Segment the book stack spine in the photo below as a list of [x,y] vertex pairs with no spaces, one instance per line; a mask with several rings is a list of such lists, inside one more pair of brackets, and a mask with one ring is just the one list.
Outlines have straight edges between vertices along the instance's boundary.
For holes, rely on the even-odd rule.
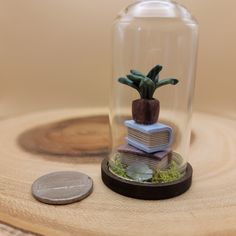
[[157,123],[150,125],[146,125],[138,124],[133,120],[128,120],[124,123],[128,130],[128,134],[126,138],[127,144],[120,147],[118,150],[122,155],[122,159],[124,164],[129,165],[134,162],[141,161],[149,166],[153,169],[163,169],[167,168],[171,158],[171,154],[172,134],[172,129],[171,127],[161,123]]

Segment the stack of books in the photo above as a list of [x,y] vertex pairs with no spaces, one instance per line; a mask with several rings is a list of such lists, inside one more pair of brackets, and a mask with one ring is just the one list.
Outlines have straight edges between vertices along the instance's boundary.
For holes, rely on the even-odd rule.
[[150,125],[146,125],[138,124],[133,120],[128,120],[124,123],[128,130],[128,134],[126,138],[127,144],[122,146],[118,148],[118,151],[121,155],[121,160],[123,164],[129,166],[136,162],[142,162],[149,166],[150,168],[155,169],[163,169],[167,168],[171,160],[172,152],[171,154],[172,134],[172,128],[166,125],[161,123],[157,123]]
[[126,139],[128,143],[129,144],[145,152],[150,153],[154,153],[156,152],[165,150],[169,148],[172,142],[172,131],[171,127],[168,126],[160,123],[156,123],[151,125],[144,125],[138,124],[133,120],[129,120],[124,122],[128,129],[128,135]]

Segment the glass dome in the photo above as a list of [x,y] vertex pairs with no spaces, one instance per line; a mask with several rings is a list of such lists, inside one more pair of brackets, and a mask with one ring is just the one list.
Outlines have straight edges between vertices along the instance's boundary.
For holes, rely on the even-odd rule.
[[186,8],[170,0],[140,0],[129,6],[120,13],[113,26],[113,72],[110,102],[110,121],[112,144],[108,165],[109,171],[120,179],[137,183],[160,184],[176,182],[185,176],[190,142],[191,126],[192,102],[194,91],[198,33],[198,25]]

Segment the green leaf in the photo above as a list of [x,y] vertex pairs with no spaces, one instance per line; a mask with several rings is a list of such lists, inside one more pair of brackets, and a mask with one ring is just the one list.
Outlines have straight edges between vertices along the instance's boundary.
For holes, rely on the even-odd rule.
[[145,77],[145,75],[144,75],[140,72],[136,70],[131,70],[130,73],[137,76]]
[[147,99],[147,95],[148,97],[147,93],[148,94],[147,92],[148,88],[146,82],[145,81],[141,81],[139,88],[140,93],[141,97],[141,98],[146,99]]
[[139,88],[133,83],[134,82],[125,77],[122,77],[118,79],[119,82],[123,84],[127,85],[137,90],[139,90]]
[[170,85],[168,84],[172,85],[176,85],[179,81],[178,80],[173,78],[168,78],[170,79],[165,79],[160,81],[157,83],[156,84],[156,88],[163,87],[161,86]]
[[154,94],[156,87],[155,89],[155,85],[154,82],[150,79],[149,78],[147,82],[148,88],[148,99],[152,99],[153,98],[153,94]]
[[146,79],[141,81],[139,88],[140,93],[141,97],[141,98],[146,99],[152,99],[153,97],[154,92],[156,88],[155,89],[155,85],[154,83],[151,79],[147,78]]
[[159,78],[159,74],[163,67],[160,65],[156,65],[155,67],[151,69],[149,73],[147,75],[148,79],[149,78],[154,82],[158,82]]
[[144,81],[144,78],[136,75],[137,76],[133,75],[129,74],[128,76],[127,74],[127,78],[138,85],[139,85],[139,84],[143,79]]

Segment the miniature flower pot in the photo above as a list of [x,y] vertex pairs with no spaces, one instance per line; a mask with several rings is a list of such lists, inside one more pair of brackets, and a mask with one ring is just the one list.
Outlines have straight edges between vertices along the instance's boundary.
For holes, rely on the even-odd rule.
[[158,100],[154,99],[136,99],[138,100],[134,100],[132,104],[132,113],[133,119],[136,123],[148,125],[153,124],[157,122],[159,116],[160,104]]

